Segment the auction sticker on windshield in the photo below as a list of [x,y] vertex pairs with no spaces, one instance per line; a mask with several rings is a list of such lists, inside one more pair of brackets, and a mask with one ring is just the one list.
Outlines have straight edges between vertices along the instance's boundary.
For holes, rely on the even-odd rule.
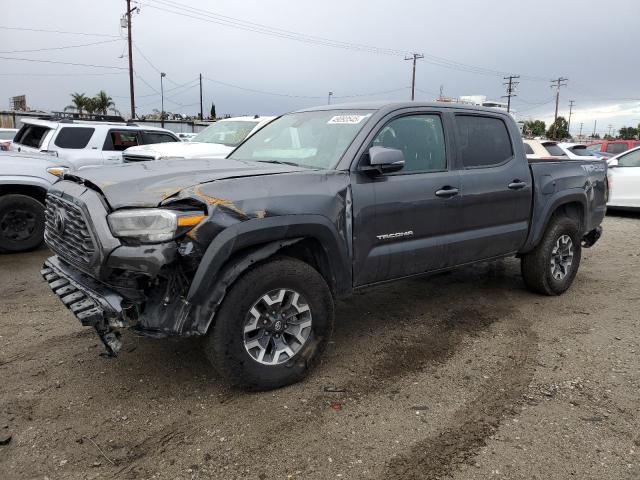
[[367,114],[365,115],[337,115],[332,117],[326,124],[357,124],[368,117],[372,114]]

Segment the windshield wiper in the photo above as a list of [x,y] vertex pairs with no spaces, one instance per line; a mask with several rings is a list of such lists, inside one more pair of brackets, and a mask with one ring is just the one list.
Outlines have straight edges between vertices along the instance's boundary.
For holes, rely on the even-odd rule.
[[256,162],[265,163],[269,163],[287,165],[297,167],[301,167],[301,165],[294,162],[290,162],[281,160],[255,160]]

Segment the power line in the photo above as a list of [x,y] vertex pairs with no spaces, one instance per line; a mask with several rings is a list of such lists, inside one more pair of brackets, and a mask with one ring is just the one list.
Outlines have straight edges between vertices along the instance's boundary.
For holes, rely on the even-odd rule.
[[[289,39],[305,43],[365,52],[375,54],[397,56],[412,55],[412,52],[388,48],[377,47],[369,45],[342,41],[306,34],[246,21],[233,17],[226,16],[210,11],[189,6],[178,2],[166,0],[148,0],[157,4],[138,2],[142,5],[172,14],[216,24],[279,38]],[[494,76],[503,76],[509,73],[463,63],[428,54],[424,54],[426,62],[441,67],[471,73]],[[544,77],[522,76],[522,79],[534,81],[548,81]]]
[[3,72],[0,76],[14,76],[27,77],[31,76],[36,77],[54,77],[61,76],[59,77],[80,76],[92,76],[115,75],[122,75],[126,73],[122,72],[112,72],[90,73],[85,73],[81,72],[77,73],[40,73],[24,72],[20,73],[16,72],[7,73]]
[[21,31],[41,32],[46,33],[66,34],[75,35],[87,36],[106,37],[121,38],[117,35],[106,34],[98,33],[93,33],[79,32],[65,31],[44,29],[28,28],[22,27],[18,27],[0,26],[0,29],[8,30]]
[[15,50],[9,51],[0,51],[0,54],[26,53],[31,52],[35,52],[57,50],[61,50],[77,48],[97,45],[117,42],[122,39],[114,39],[112,40],[106,40],[102,41],[83,44],[69,45],[68,46],[50,47],[34,49]]
[[23,61],[41,63],[60,64],[64,65],[79,66],[96,68],[115,69],[122,70],[126,70],[126,67],[110,66],[91,64],[77,63],[47,60],[41,60],[25,58],[12,57],[8,57],[0,56],[0,59],[7,60]]

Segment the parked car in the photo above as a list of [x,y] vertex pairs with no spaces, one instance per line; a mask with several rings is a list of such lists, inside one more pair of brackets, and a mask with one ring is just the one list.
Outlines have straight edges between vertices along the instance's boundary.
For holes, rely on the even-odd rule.
[[181,133],[177,133],[177,135],[183,142],[190,141],[198,134],[195,133],[191,133],[179,132]]
[[610,192],[607,204],[609,208],[616,209],[627,209],[640,210],[640,146],[615,156],[608,161],[608,176]]
[[179,138],[172,132],[164,129],[149,127],[145,127],[130,123],[83,121],[64,119],[59,121],[36,119],[22,119],[23,125],[16,135],[12,149],[19,152],[43,152],[54,155],[77,167],[92,165],[105,165],[122,163],[122,152],[129,147],[136,145],[167,142],[174,143],[180,142]]
[[595,154],[593,151],[589,150],[585,144],[562,142],[564,143],[558,143],[558,146],[562,149],[569,159],[584,160],[596,160],[600,159],[600,156]]
[[220,120],[211,125],[199,133],[188,142],[180,144],[170,144],[134,147],[127,150],[124,154],[124,162],[134,162],[154,160],[169,158],[224,158],[238,145],[249,136],[271,121],[274,117],[250,117],[237,117]]
[[527,162],[517,124],[509,114],[498,109],[439,103],[406,102],[329,105],[286,114],[257,131],[224,159],[173,160],[80,170],[55,184],[48,194],[46,241],[55,254],[46,261],[41,272],[49,285],[84,325],[94,327],[110,355],[121,348],[120,329],[128,326],[151,337],[206,335],[205,355],[229,382],[253,389],[275,388],[303,379],[331,337],[334,299],[366,287],[409,276],[442,271],[480,261],[519,256],[526,287],[544,295],[560,295],[571,286],[580,265],[581,249],[597,242],[606,208],[605,163],[600,161]]
[[11,128],[0,128],[0,151],[8,151],[15,136],[18,130]]
[[602,141],[596,142],[589,144],[587,148],[595,152],[607,152],[613,156],[626,151],[635,147],[640,146],[640,140],[604,140]]
[[528,159],[533,160],[556,160],[567,159],[568,157],[565,153],[557,144],[557,142],[548,140],[528,139],[523,139],[525,153]]
[[46,192],[53,183],[58,180],[57,175],[70,166],[51,156],[35,153],[0,152],[0,252],[17,252],[30,250],[40,245],[43,241],[44,223],[44,208]]

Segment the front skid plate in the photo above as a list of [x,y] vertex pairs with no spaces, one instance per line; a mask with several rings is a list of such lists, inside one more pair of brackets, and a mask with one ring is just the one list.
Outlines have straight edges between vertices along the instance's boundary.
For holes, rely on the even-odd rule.
[[60,299],[64,305],[72,311],[82,325],[94,327],[104,346],[109,356],[116,356],[121,347],[120,334],[109,325],[108,317],[121,317],[121,313],[114,309],[108,311],[96,295],[92,293],[77,282],[68,274],[58,267],[50,259],[45,261],[40,273],[53,291]]

